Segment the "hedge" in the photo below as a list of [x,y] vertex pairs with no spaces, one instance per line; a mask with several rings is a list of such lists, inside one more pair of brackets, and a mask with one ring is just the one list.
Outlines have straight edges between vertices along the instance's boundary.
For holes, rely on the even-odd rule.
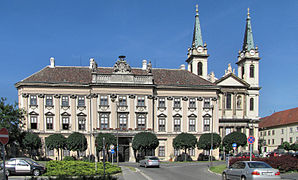
[[[46,163],[47,171],[44,175],[45,176],[87,176],[103,175],[103,163],[97,163],[97,171],[95,171],[95,163],[80,161],[50,161]],[[121,172],[121,168],[117,166],[111,165],[110,163],[106,163],[106,174],[115,174],[119,172]]]
[[[293,157],[289,155],[285,155],[281,156],[274,157],[260,158],[254,158],[251,160],[256,161],[262,161],[268,164],[274,168],[279,170],[281,172],[296,171],[298,168],[298,158]],[[232,158],[231,160],[230,158],[229,164],[231,165],[238,161],[249,161],[249,158]]]

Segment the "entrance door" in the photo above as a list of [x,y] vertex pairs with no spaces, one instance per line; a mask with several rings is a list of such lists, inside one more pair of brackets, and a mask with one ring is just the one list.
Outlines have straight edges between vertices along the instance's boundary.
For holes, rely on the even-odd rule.
[[130,156],[129,147],[129,143],[131,140],[131,138],[123,137],[119,137],[119,161],[122,162],[128,162],[129,160],[129,154]]

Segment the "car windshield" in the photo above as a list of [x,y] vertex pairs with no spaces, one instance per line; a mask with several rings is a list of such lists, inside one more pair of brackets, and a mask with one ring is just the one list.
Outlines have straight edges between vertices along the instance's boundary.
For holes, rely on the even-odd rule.
[[41,165],[35,161],[31,159],[26,159],[27,162],[34,165]]
[[156,157],[151,157],[148,159],[153,160],[160,160]]
[[251,168],[273,168],[271,166],[263,162],[248,162],[248,166]]

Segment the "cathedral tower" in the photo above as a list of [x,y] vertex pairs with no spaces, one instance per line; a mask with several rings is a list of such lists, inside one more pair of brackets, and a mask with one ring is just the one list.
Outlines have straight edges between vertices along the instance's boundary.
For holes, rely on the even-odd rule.
[[198,10],[198,5],[196,5],[195,25],[194,28],[192,45],[191,48],[188,49],[188,58],[186,61],[188,64],[188,71],[200,76],[205,79],[207,79],[208,71],[208,60],[207,47],[206,42],[204,45],[203,42],[202,37],[200,24]]

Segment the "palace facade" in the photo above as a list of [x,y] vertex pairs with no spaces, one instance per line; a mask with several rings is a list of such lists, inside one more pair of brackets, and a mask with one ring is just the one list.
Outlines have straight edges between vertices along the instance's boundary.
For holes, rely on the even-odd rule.
[[[120,56],[113,67],[100,67],[92,57],[90,61],[90,65],[86,67],[64,66],[56,66],[54,58],[50,58],[50,65],[15,84],[18,91],[19,107],[25,109],[26,113],[24,130],[29,130],[38,134],[44,143],[45,137],[57,133],[67,137],[73,132],[82,132],[88,140],[88,150],[80,153],[84,155],[95,155],[95,138],[97,133],[111,133],[119,136],[119,161],[134,161],[132,146],[132,139],[137,132],[147,131],[155,133],[159,140],[159,146],[154,153],[163,160],[168,160],[172,157],[179,154],[179,150],[175,150],[172,145],[173,139],[182,132],[194,134],[198,140],[201,134],[213,132],[218,133],[223,137],[233,131],[240,131],[246,134],[255,136],[257,141],[259,116],[258,108],[259,100],[259,55],[258,48],[254,46],[249,12],[247,16],[243,49],[239,51],[237,64],[238,68],[238,76],[230,65],[222,78],[216,78],[213,72],[208,74],[208,59],[207,46],[202,39],[198,10],[196,8],[195,23],[192,45],[188,50],[187,59],[187,69],[184,64],[178,69],[165,69],[153,68],[150,61],[143,60],[140,68],[131,67],[126,61],[124,56]],[[197,149],[193,149],[188,152],[196,160],[200,152],[207,153]],[[50,157],[54,157],[57,153],[47,150],[44,146],[45,154]],[[219,154],[217,149],[213,154],[218,158]],[[70,155],[69,151],[65,150],[63,155]],[[254,150],[257,150],[257,143],[254,143]]]

